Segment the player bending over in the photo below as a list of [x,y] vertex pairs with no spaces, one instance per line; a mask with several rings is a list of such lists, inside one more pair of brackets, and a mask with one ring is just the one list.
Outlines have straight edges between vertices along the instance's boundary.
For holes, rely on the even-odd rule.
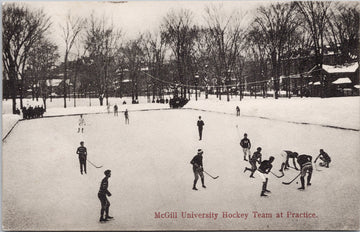
[[311,184],[311,180],[313,168],[312,163],[312,157],[304,154],[297,157],[297,161],[300,166],[301,178],[300,176],[301,183],[301,187],[297,189],[302,190],[306,189],[305,188],[305,177],[308,172],[307,181],[307,186],[310,186]]
[[256,163],[258,162],[260,165],[262,157],[261,151],[261,147],[258,147],[256,152],[254,152],[253,156],[250,158],[249,163],[251,164],[251,168],[245,167],[244,172],[244,174],[247,170],[251,171],[251,175],[248,177],[252,178],[256,178],[253,175],[254,173],[257,169]]
[[281,157],[282,155],[283,161],[281,167],[279,171],[282,172],[284,170],[288,170],[290,166],[289,163],[289,162],[290,157],[293,161],[293,165],[296,170],[300,170],[296,167],[296,163],[295,160],[298,156],[298,154],[297,152],[287,151],[289,150],[285,150],[280,153]]
[[314,162],[315,164],[317,160],[319,157],[321,161],[322,160],[324,162],[320,162],[320,166],[326,166],[324,167],[329,168],[329,164],[331,161],[331,159],[329,155],[322,149],[320,149],[320,153],[315,160]]

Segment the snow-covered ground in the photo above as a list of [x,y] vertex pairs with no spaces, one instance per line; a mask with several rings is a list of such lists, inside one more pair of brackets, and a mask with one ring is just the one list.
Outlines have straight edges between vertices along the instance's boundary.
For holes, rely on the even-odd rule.
[[[151,104],[125,105],[130,111],[130,125],[125,125],[123,114],[116,117],[106,113],[106,107],[88,107],[60,109],[49,107],[47,114],[104,113],[84,115],[87,124],[84,135],[76,133],[78,116],[57,117],[20,121],[5,140],[2,147],[3,177],[3,229],[25,230],[198,230],[216,229],[236,230],[286,230],[293,229],[310,230],[359,229],[359,208],[360,190],[358,165],[360,160],[359,125],[359,97],[326,99],[306,98],[280,99],[276,101],[272,99],[247,98],[240,102],[236,98],[229,102],[212,100],[191,101],[186,105],[187,109],[169,110],[139,111],[143,109],[169,108],[166,104]],[[248,133],[254,149],[261,145],[264,158],[275,156],[273,172],[277,173],[280,166],[279,154],[283,148],[311,155],[315,158],[322,147],[332,158],[331,168],[313,172],[312,186],[303,191],[297,190],[298,184],[282,185],[281,181],[289,181],[298,174],[295,170],[286,171],[284,177],[280,179],[270,175],[268,188],[273,191],[268,198],[260,198],[261,178],[249,179],[249,173],[243,173],[244,167],[250,165],[243,158],[239,145],[239,138],[244,132]],[[109,180],[109,189],[112,194],[110,212],[116,219],[105,224],[99,224],[100,204],[97,193],[105,169],[112,169],[112,176]],[[193,175],[190,161],[199,147],[203,149],[205,171],[220,176],[216,181],[205,175],[206,189],[192,190]],[[88,175],[80,175],[76,149],[83,140],[89,152],[88,159],[103,168],[97,169],[88,164]],[[217,218],[182,218],[182,212],[193,213],[217,213]],[[200,114],[205,122],[203,141],[198,141],[196,121]],[[300,213],[316,213],[316,218],[287,218],[287,212]],[[177,212],[178,218],[154,218],[157,212]],[[247,214],[247,218],[223,218],[223,212]],[[265,213],[273,218],[254,218],[254,211]],[[242,117],[235,117],[235,105],[240,105]],[[330,128],[311,124],[317,124],[355,129],[349,130]],[[3,133],[8,120],[8,116],[3,114]],[[307,125],[292,123],[288,121],[311,123]],[[283,218],[276,218],[276,213],[283,213]],[[3,101],[3,111],[8,106]],[[125,106],[119,104],[121,112]]]

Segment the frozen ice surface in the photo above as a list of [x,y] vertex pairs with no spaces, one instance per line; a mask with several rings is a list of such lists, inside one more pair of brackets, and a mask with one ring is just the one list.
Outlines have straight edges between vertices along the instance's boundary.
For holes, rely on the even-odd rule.
[[[77,134],[78,116],[72,116],[21,121],[3,143],[3,205],[3,229],[22,230],[187,230],[223,229],[230,230],[281,230],[295,229],[308,230],[359,229],[359,201],[360,197],[359,174],[359,131],[343,130],[313,125],[304,125],[252,117],[237,117],[233,115],[185,109],[160,111],[130,111],[130,125],[125,125],[123,114],[116,118],[111,114],[97,114],[84,116],[87,125],[84,134]],[[270,175],[268,187],[272,192],[268,198],[260,198],[261,178],[249,179],[249,172],[243,173],[244,167],[250,165],[244,161],[236,128],[238,124],[240,136],[246,131],[254,149],[261,145],[264,158],[275,156],[273,171],[277,173],[280,167],[279,154],[284,148],[316,157],[321,147],[333,158],[329,169],[313,172],[312,185],[301,192],[295,182],[290,185],[282,185],[281,181],[289,181],[298,174],[293,170],[286,171],[282,180]],[[304,110],[280,101],[274,104],[282,104],[295,111],[277,112],[278,108],[259,103],[264,107],[251,106],[243,101],[230,106],[223,103],[215,104],[211,102],[204,108],[216,111],[222,104],[224,112],[234,113],[235,105],[239,104],[244,114],[264,115],[271,118],[282,117],[288,121],[297,120],[299,112]],[[100,203],[96,195],[105,169],[112,169],[112,175],[109,181],[109,190],[112,194],[110,213],[116,220],[103,224],[99,224]],[[215,180],[205,176],[206,189],[202,189],[199,181],[198,185],[199,191],[192,191],[193,176],[192,168],[189,163],[199,147],[204,150],[204,167],[210,174],[221,176]],[[348,116],[340,126],[359,127],[357,114],[359,105],[351,105],[356,110],[338,106],[325,110],[319,98],[311,103],[315,114],[322,109],[330,115],[316,115],[328,123],[332,117],[341,122],[335,115],[347,115],[343,112],[334,113],[335,108],[347,109]],[[84,141],[89,153],[88,159],[104,168],[96,169],[88,163],[88,175],[80,175],[78,158],[75,153],[80,141]],[[181,212],[207,213],[211,212],[218,213],[218,219],[182,218]],[[317,214],[317,218],[286,218],[287,211],[298,213],[308,212]],[[196,121],[200,114],[205,122],[202,142],[198,140]],[[178,212],[178,219],[155,219],[155,212]],[[249,214],[247,219],[227,219],[222,217],[223,212]],[[253,211],[272,214],[272,218],[254,218]],[[359,98],[350,98],[340,101],[347,105],[359,102]],[[318,118],[307,113],[302,119]],[[191,101],[187,107],[192,108],[199,103]],[[276,213],[284,213],[283,218],[276,218]]]

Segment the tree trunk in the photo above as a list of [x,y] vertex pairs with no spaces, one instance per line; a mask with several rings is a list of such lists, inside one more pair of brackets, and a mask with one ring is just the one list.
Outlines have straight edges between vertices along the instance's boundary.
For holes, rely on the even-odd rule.
[[64,61],[64,75],[63,86],[64,104],[64,108],[66,108],[66,98],[67,96],[66,91],[67,93],[66,87],[67,71],[67,57],[68,55],[66,51]]

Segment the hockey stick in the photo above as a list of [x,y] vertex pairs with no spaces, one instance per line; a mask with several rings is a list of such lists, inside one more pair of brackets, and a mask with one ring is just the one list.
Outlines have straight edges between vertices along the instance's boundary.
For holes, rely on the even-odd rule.
[[88,162],[96,168],[101,168],[103,166],[97,166],[91,162],[91,161],[87,159]]
[[289,185],[290,184],[298,178],[301,174],[300,172],[294,179],[289,182],[282,182],[282,184]]
[[209,176],[214,179],[217,179],[219,176],[214,177],[205,171],[203,169],[203,173],[204,172]]
[[274,176],[278,178],[282,178],[284,176],[284,172],[282,171],[281,173],[283,174],[280,176],[276,175],[276,174],[271,171],[270,171]]
[[293,169],[297,171],[298,171],[300,170],[293,167],[289,166],[286,168],[290,168]]

